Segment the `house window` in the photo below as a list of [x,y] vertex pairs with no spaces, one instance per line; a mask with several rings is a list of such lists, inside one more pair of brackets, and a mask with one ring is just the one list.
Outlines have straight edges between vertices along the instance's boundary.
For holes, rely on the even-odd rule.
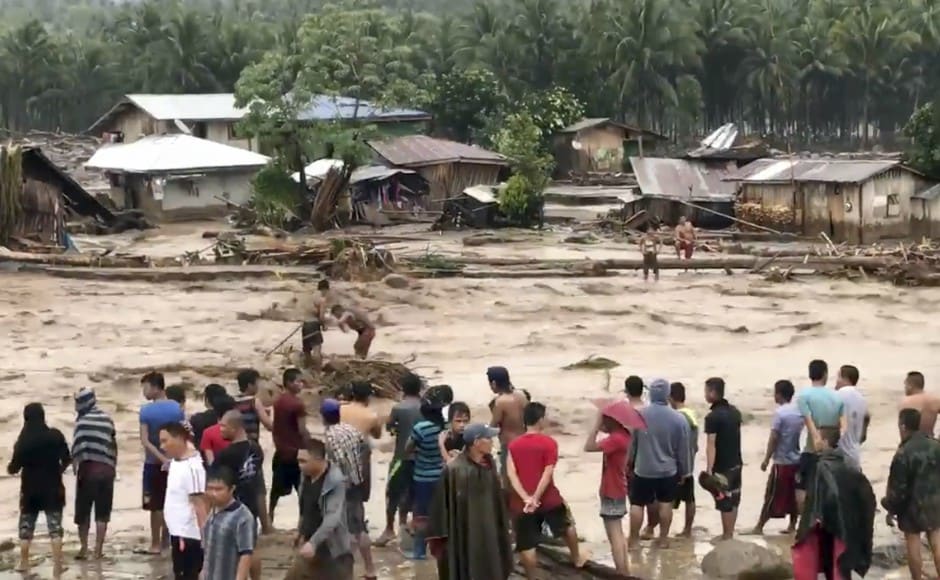
[[199,197],[199,188],[195,180],[186,180],[185,183],[184,190],[189,196],[194,197]]
[[901,214],[900,194],[890,194],[887,196],[886,217],[899,217]]
[[239,140],[240,138],[238,131],[237,123],[229,123],[227,129],[228,127],[228,138],[230,141]]

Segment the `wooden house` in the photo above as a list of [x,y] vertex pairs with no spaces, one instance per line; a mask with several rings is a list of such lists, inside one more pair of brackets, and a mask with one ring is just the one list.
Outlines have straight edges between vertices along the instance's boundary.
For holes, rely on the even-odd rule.
[[553,139],[553,148],[556,165],[556,176],[561,178],[574,174],[582,174],[592,172],[623,172],[625,160],[631,156],[643,156],[652,153],[658,143],[666,140],[665,136],[652,131],[635,127],[606,118],[586,118],[561,130]]

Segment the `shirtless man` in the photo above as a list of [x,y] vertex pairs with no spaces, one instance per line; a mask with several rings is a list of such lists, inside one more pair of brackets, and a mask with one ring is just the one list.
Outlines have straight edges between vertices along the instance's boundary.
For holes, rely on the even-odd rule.
[[382,434],[383,422],[376,412],[369,407],[369,402],[373,393],[373,386],[367,382],[353,382],[350,389],[350,401],[342,405],[340,409],[340,422],[355,426],[366,438],[380,438]]
[[679,223],[675,229],[675,245],[677,258],[688,260],[692,258],[697,235],[693,223],[683,216],[679,218]]
[[336,318],[341,329],[345,332],[351,329],[358,333],[358,337],[354,344],[354,351],[356,356],[362,359],[368,358],[367,357],[371,344],[375,337],[376,331],[374,326],[366,314],[359,309],[347,307],[345,308],[341,305],[337,304],[332,306],[331,311],[332,315]]
[[937,417],[940,412],[940,397],[924,393],[925,383],[924,375],[917,371],[910,371],[904,382],[906,396],[901,401],[898,409],[917,409],[921,414],[920,431],[933,438]]
[[489,426],[499,428],[500,449],[499,454],[501,472],[505,478],[508,456],[508,447],[511,442],[526,431],[523,415],[528,399],[523,391],[514,389],[510,381],[508,370],[504,367],[489,367],[487,371],[487,378],[491,389],[496,396],[491,404],[492,418]]
[[302,350],[310,365],[319,367],[322,359],[323,330],[325,326],[328,306],[332,300],[329,281],[323,278],[318,284],[318,293],[314,300],[314,306],[313,319],[302,323]]

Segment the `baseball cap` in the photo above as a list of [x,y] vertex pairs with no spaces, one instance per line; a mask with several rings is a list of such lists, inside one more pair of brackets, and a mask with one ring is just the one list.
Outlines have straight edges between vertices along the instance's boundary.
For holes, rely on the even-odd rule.
[[487,378],[489,382],[493,382],[501,386],[508,386],[510,383],[509,371],[504,367],[500,366],[494,366],[488,368],[486,372]]
[[499,434],[499,430],[482,423],[475,423],[465,427],[463,434],[464,441],[467,445],[471,445],[479,439],[488,438],[493,438]]
[[341,403],[338,400],[329,398],[331,399],[324,399],[321,404],[320,409],[321,415],[338,415],[340,412]]

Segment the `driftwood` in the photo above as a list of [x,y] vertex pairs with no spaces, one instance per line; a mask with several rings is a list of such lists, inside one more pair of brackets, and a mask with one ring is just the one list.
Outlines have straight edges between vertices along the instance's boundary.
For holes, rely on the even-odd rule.
[[71,266],[76,267],[140,267],[149,265],[149,259],[144,256],[120,256],[77,254],[43,254],[11,251],[0,246],[0,262],[17,262],[28,264]]
[[[589,560],[582,569],[577,569],[571,565],[566,547],[555,547],[557,542],[545,537],[544,543],[537,547],[536,552],[539,567],[544,577],[550,577],[557,580],[593,579],[610,580],[642,580],[638,577],[621,574],[611,567]],[[517,573],[521,573],[520,578],[525,578],[521,566],[517,566]]]

